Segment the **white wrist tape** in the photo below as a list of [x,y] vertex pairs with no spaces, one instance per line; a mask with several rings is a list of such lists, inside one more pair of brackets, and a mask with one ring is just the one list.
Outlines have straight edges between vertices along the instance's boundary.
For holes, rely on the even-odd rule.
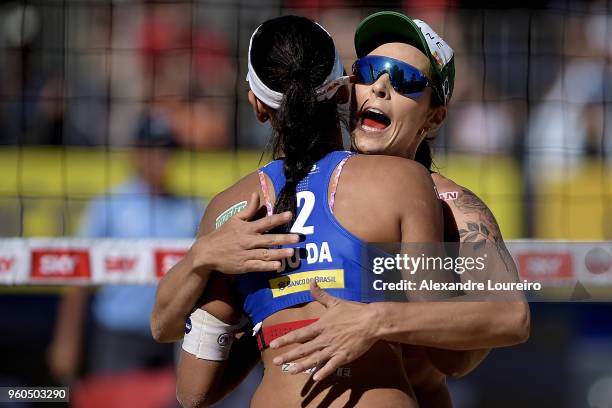
[[235,325],[230,325],[221,321],[209,313],[201,309],[196,309],[187,320],[182,346],[183,350],[201,359],[217,361],[223,361],[227,359],[233,342],[235,333],[243,326],[242,322]]

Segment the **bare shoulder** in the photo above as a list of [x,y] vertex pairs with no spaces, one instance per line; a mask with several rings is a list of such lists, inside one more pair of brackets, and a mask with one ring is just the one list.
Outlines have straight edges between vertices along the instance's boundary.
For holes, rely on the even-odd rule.
[[241,198],[248,199],[251,193],[260,190],[260,184],[258,172],[254,171],[245,176],[228,188],[217,195],[214,200],[218,201],[223,206],[236,200]]
[[504,270],[513,277],[517,276],[516,267],[512,258],[504,242],[500,228],[492,212],[483,200],[470,190],[441,175],[434,173],[432,177],[439,193],[440,198],[444,201],[446,207],[451,211],[454,227],[459,236],[460,243],[474,243],[476,248],[487,243],[492,244],[496,250],[504,266]]
[[409,172],[416,172],[427,173],[427,169],[418,162],[400,157],[383,155],[366,155],[361,154],[352,156],[350,162],[359,163],[360,168],[364,167],[377,168],[380,170],[403,170]]
[[370,204],[376,204],[377,208],[395,214],[402,214],[415,206],[420,208],[437,204],[437,198],[432,180],[427,169],[419,163],[404,158],[380,155],[359,155],[354,157],[346,163],[342,181],[345,189],[354,191],[357,196],[367,196]]
[[494,215],[485,202],[473,192],[467,188],[458,184],[452,180],[437,173],[433,173],[432,177],[441,200],[443,200],[451,211],[455,222],[457,226],[461,242],[468,242],[477,238],[496,242],[502,240],[500,229]]
[[252,172],[244,177],[234,184],[214,197],[208,205],[200,226],[200,234],[204,231],[210,231],[219,226],[218,224],[223,221],[224,214],[228,218],[245,208],[252,192],[261,192],[259,181],[259,177],[257,172]]
[[456,215],[480,214],[484,211],[490,211],[486,203],[473,192],[467,188],[457,183],[452,180],[437,173],[432,173],[431,177],[439,194],[440,199],[454,205],[454,206],[460,213]]
[[350,168],[349,172],[362,182],[381,187],[385,189],[391,189],[395,186],[401,190],[408,186],[414,186],[423,185],[430,186],[432,182],[427,169],[417,162],[399,157],[379,155],[358,155],[351,158],[347,164],[346,168]]
[[436,187],[436,190],[441,194],[440,198],[444,200],[449,199],[449,200],[455,198],[459,196],[459,192],[465,187],[463,187],[452,180],[438,173],[431,173],[431,177]]

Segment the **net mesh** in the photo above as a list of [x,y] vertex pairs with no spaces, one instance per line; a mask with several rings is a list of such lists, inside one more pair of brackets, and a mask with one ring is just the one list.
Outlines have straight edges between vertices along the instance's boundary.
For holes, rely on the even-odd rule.
[[[303,14],[321,22],[332,33],[348,69],[355,57],[352,43],[355,27],[364,16],[381,9],[395,9],[428,22],[455,49],[457,69],[455,90],[447,118],[435,141],[434,158],[438,171],[477,193],[492,209],[506,238],[566,239],[610,239],[612,191],[609,157],[612,141],[610,118],[611,81],[610,1],[500,2],[494,9],[477,2],[435,1],[410,1],[380,2],[328,0],[200,1],[20,0],[4,6],[0,11],[3,22],[0,43],[0,237],[81,236],[92,200],[102,201],[97,214],[105,211],[109,222],[115,197],[138,196],[156,205],[149,192],[121,188],[136,176],[149,175],[167,163],[161,157],[134,158],[134,145],[151,144],[170,134],[178,146],[168,160],[165,185],[170,193],[197,201],[192,213],[196,224],[206,200],[258,166],[271,129],[257,121],[247,101],[246,58],[249,35],[263,20],[283,14]],[[155,220],[150,219],[148,235],[156,235]],[[112,236],[112,225],[97,235]]]
[[[182,255],[189,246],[207,200],[267,160],[261,153],[271,132],[268,125],[257,122],[247,99],[246,58],[249,36],[262,21],[285,13],[304,15],[320,21],[333,36],[348,69],[354,60],[353,35],[359,21],[372,12],[390,8],[425,20],[456,50],[456,87],[446,119],[434,142],[434,161],[439,172],[475,192],[492,209],[524,279],[540,280],[562,292],[547,300],[610,300],[612,282],[612,180],[611,176],[612,0],[532,0],[528,1],[422,0],[14,0],[0,4],[0,285],[44,284],[101,285],[101,293],[115,290],[114,283],[154,284]],[[464,382],[449,381],[456,406],[547,406],[610,407],[610,303],[532,304],[532,340],[518,349],[500,348]],[[9,386],[53,385],[47,366],[52,325],[63,312],[53,296],[38,296],[64,289],[27,286],[0,287],[3,311],[1,348],[4,352],[0,381]],[[84,383],[90,390],[71,387],[71,404],[119,405],[108,400],[130,388],[134,406],[150,399],[174,401],[176,383],[172,369],[165,378],[115,376],[117,382]],[[128,294],[111,299],[122,313],[106,313],[105,321],[126,316],[149,338],[149,314],[139,301],[148,297]],[[256,371],[250,386],[234,392],[221,406],[246,406],[263,373]],[[120,347],[104,354],[91,347],[89,355],[130,362],[136,349]],[[135,147],[168,142],[168,135],[177,145],[168,156]],[[570,245],[540,240],[608,240]],[[159,183],[154,189],[137,182],[144,176]],[[55,348],[66,352],[77,346]]]

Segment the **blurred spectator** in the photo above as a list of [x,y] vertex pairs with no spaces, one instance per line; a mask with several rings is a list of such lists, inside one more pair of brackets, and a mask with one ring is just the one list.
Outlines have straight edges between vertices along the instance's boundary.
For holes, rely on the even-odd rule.
[[564,31],[563,64],[554,84],[534,111],[529,126],[527,138],[528,167],[532,175],[557,176],[560,169],[571,169],[582,162],[585,157],[590,156],[604,157],[612,152],[612,127],[605,125],[612,120],[611,101],[612,103],[612,67],[609,63],[612,53],[609,36],[612,25],[612,16],[606,10],[566,17],[566,27]]
[[456,87],[448,114],[448,123],[445,128],[448,146],[452,151],[480,154],[507,153],[513,151],[517,129],[509,104],[494,100],[500,96],[491,86],[487,89],[488,100],[482,100],[482,81],[478,76],[475,68],[471,66],[471,60],[461,62],[457,61],[457,71],[461,68],[463,73],[459,75],[456,81]]
[[98,7],[87,7],[70,3],[56,7],[15,4],[0,10],[0,94],[0,143],[5,144],[127,145],[130,141],[125,137],[140,114],[152,106],[166,110],[168,123],[180,145],[196,149],[216,149],[228,146],[230,132],[229,125],[234,102],[235,64],[230,57],[226,34],[207,28],[191,3],[134,2],[113,7],[107,2]]
[[[4,62],[0,67],[0,89],[3,99],[0,108],[0,121],[3,130],[0,134],[0,142],[10,144],[66,144],[89,145],[103,144],[108,134],[108,125],[111,121],[107,104],[106,91],[111,72],[105,64],[109,59],[110,40],[109,17],[104,8],[69,8],[73,18],[66,20],[67,8],[47,7],[36,3],[32,5],[13,4],[8,6],[6,14],[2,16],[3,28],[0,36],[4,47],[0,48]],[[91,17],[91,24],[87,24],[87,17]]]
[[160,4],[150,4],[141,28],[141,34],[145,96],[154,106],[163,108],[168,114],[168,123],[174,132],[180,144],[193,149],[215,149],[227,146],[229,139],[229,87],[233,72],[225,39],[221,34],[203,29],[193,25],[192,7]]
[[43,65],[33,50],[37,45],[41,34],[41,15],[39,9],[33,5],[11,4],[0,15],[2,26],[0,33],[0,47],[2,62],[0,66],[0,93],[2,97],[0,108],[0,144],[61,144],[64,124],[64,112],[62,100],[63,82],[44,69]]
[[[115,189],[110,196],[97,198],[90,204],[79,235],[86,237],[144,238],[186,238],[194,236],[203,210],[202,206],[191,200],[171,195],[166,185],[166,178],[170,148],[176,145],[174,138],[163,116],[151,114],[145,117],[139,127],[131,156],[136,172],[134,177]],[[135,386],[129,388],[130,378],[136,380],[145,373],[154,377],[144,377],[150,381],[155,378],[155,388],[170,390],[165,396],[170,403],[174,402],[173,345],[154,343],[149,330],[149,317],[154,301],[155,287],[118,285],[104,287],[95,293],[93,299],[93,329],[85,363],[90,379],[101,378],[106,374],[119,375],[134,373],[134,377],[123,378],[120,384],[113,384],[115,392],[101,396],[112,402],[106,405],[117,407],[118,400],[113,399],[127,387],[134,393],[126,392],[127,401],[120,406],[134,406],[133,394],[141,391]],[[89,291],[83,288],[72,288],[62,299],[57,317],[55,333],[49,349],[49,362],[52,373],[59,382],[70,383],[78,373],[83,349],[83,335]]]
[[[445,1],[432,1],[430,6],[417,14],[428,20],[434,21],[434,29],[438,29],[448,40],[455,53],[456,65],[456,76],[452,99],[448,112],[448,119],[443,131],[447,148],[452,151],[479,154],[507,153],[513,150],[519,130],[510,105],[506,100],[510,95],[504,94],[500,87],[508,79],[504,76],[516,75],[515,72],[499,72],[496,68],[500,65],[510,65],[508,62],[516,58],[507,45],[512,42],[511,38],[498,34],[502,30],[498,24],[485,24],[492,19],[478,13],[462,13],[452,8],[453,2],[448,0],[447,9],[436,8],[432,5]],[[494,58],[484,59],[482,55],[493,55]],[[473,30],[475,22],[479,25],[477,31]],[[413,3],[428,3],[421,0]],[[508,15],[508,19],[515,18]]]

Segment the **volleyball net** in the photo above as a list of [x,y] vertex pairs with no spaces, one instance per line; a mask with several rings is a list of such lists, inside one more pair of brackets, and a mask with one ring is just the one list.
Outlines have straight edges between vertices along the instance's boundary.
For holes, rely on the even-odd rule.
[[[425,20],[456,50],[457,80],[447,120],[435,140],[434,159],[439,172],[478,194],[492,209],[506,239],[571,240],[607,240],[612,236],[611,128],[611,59],[610,24],[612,12],[609,1],[500,3],[488,8],[477,2],[426,1],[288,0],[245,1],[195,0],[118,1],[106,0],[22,0],[9,3],[0,11],[4,26],[0,43],[0,175],[0,236],[7,238],[67,238],[86,235],[82,226],[91,217],[90,204],[97,199],[106,223],[111,224],[113,201],[130,196],[154,202],[147,192],[120,190],[126,182],[163,167],[162,181],[168,194],[197,201],[203,207],[207,200],[267,160],[261,154],[271,133],[269,126],[256,121],[246,97],[246,55],[250,34],[264,19],[290,13],[308,16],[321,22],[333,35],[348,70],[354,60],[353,33],[360,20],[374,11],[391,8]],[[134,157],[134,150],[169,135],[175,143],[168,159]],[[142,237],[158,237],[152,218]],[[190,221],[196,226],[202,210],[194,207]],[[114,236],[109,224],[105,236]]]
[[[151,361],[139,361],[151,346],[118,346],[113,337],[132,339],[135,332],[150,342],[149,316],[155,293],[153,286],[190,248],[207,201],[270,159],[264,151],[272,129],[258,122],[247,99],[246,59],[250,35],[264,20],[284,14],[300,14],[320,22],[333,36],[348,72],[355,58],[353,39],[356,26],[366,16],[379,10],[396,10],[425,21],[456,51],[456,82],[447,117],[433,143],[436,171],[476,193],[493,211],[518,268],[519,279],[543,284],[542,295],[532,299],[531,340],[522,346],[498,349],[468,378],[449,383],[456,407],[564,406],[601,408],[611,406],[610,305],[612,282],[612,125],[612,2],[608,0],[532,0],[528,1],[418,0],[14,0],[0,5],[0,290],[2,363],[0,386],[55,384],[79,377],[77,357],[84,345],[83,362],[90,374],[109,364],[149,367]],[[94,394],[71,393],[71,406],[159,406],[162,400],[174,405],[176,384],[173,369],[154,376],[111,374],[116,381],[93,384]],[[234,392],[220,407],[247,406],[262,373],[256,371],[249,385]],[[91,323],[87,341],[69,326]],[[128,391],[133,396],[121,405],[115,399]]]

